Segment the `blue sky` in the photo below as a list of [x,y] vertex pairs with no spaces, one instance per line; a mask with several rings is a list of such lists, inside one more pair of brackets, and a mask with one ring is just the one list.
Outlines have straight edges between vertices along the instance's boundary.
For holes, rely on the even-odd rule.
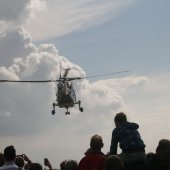
[[109,20],[84,30],[75,31],[67,35],[50,39],[44,42],[54,43],[59,50],[60,54],[66,56],[70,60],[80,65],[89,74],[107,73],[107,72],[124,70],[130,70],[132,74],[150,74],[153,72],[168,72],[170,59],[169,55],[170,51],[169,47],[170,43],[170,36],[169,32],[170,28],[170,23],[168,22],[170,15],[169,6],[170,8],[170,2],[168,1],[153,0],[149,1],[145,0],[136,1],[123,11],[117,16]]
[[21,80],[54,79],[59,76],[61,63],[62,68],[72,68],[69,74],[73,76],[95,75],[128,70],[131,72],[107,77],[101,77],[97,79],[76,81],[74,83],[77,99],[81,99],[84,112],[80,113],[77,107],[70,109],[71,115],[66,117],[64,109],[56,108],[56,116],[51,116],[52,104],[55,100],[56,84],[0,84],[0,138],[1,142],[0,151],[2,151],[7,144],[12,144],[16,147],[18,154],[25,153],[33,160],[43,163],[43,157],[48,157],[54,166],[58,168],[60,162],[66,159],[74,159],[78,161],[84,156],[83,154],[89,146],[89,141],[92,135],[98,134],[103,137],[104,144],[103,153],[109,151],[112,130],[115,126],[113,122],[115,113],[122,111],[127,113],[129,122],[130,121],[139,123],[141,136],[145,143],[147,152],[152,151],[154,152],[159,140],[163,138],[169,138],[169,132],[170,94],[169,90],[170,82],[170,70],[169,66],[170,60],[170,25],[169,21],[170,15],[170,1],[166,0],[107,0],[103,1],[95,0],[76,0],[72,1],[68,0],[12,0],[0,0],[0,49],[1,53],[0,58],[0,79]]

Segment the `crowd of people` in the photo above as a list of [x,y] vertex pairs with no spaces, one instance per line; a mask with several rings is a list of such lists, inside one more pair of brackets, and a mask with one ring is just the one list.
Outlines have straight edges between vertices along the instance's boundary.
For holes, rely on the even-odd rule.
[[[113,129],[111,143],[109,152],[105,154],[101,151],[104,145],[103,140],[101,136],[96,134],[91,137],[89,149],[85,152],[85,156],[78,162],[75,160],[65,160],[60,163],[60,170],[170,170],[170,139],[161,139],[159,142],[155,152],[145,153],[145,145],[138,131],[139,125],[135,123],[128,122],[126,115],[122,112],[116,114],[114,121],[115,123],[115,128]],[[43,166],[39,163],[32,162],[25,154],[20,155],[16,155],[16,150],[12,145],[5,148],[3,153],[0,153],[0,170],[43,170]],[[44,160],[44,164],[46,170],[54,170],[49,160],[46,157]],[[122,152],[119,154],[117,153],[118,143]]]

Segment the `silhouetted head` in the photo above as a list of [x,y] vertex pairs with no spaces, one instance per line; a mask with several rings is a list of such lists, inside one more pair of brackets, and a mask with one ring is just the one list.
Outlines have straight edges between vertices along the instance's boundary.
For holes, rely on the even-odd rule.
[[156,154],[159,158],[160,159],[170,159],[170,140],[166,139],[161,139],[159,142],[159,143],[156,149]]
[[15,164],[19,167],[24,167],[25,164],[24,159],[22,156],[17,156],[15,160]]
[[14,161],[16,157],[16,151],[14,147],[14,146],[11,145],[7,147],[4,149],[4,155],[5,161],[8,161],[6,162],[10,161]]
[[0,153],[0,167],[4,165],[5,161],[3,153]]
[[98,151],[100,151],[103,146],[104,146],[103,142],[102,137],[98,135],[95,135],[91,137],[90,145],[91,149]]
[[67,162],[66,160],[65,160],[61,162],[60,165],[60,170],[65,170],[65,166]]
[[111,155],[107,157],[105,163],[105,170],[123,170],[124,167],[123,164],[122,160],[116,155]]
[[68,160],[65,165],[65,170],[77,170],[77,167],[78,165],[77,161],[73,160]]
[[38,163],[32,163],[29,169],[27,170],[43,170],[42,165]]
[[124,123],[127,122],[127,118],[125,113],[121,112],[119,113],[117,113],[114,119],[114,120],[116,127],[119,126],[119,125]]

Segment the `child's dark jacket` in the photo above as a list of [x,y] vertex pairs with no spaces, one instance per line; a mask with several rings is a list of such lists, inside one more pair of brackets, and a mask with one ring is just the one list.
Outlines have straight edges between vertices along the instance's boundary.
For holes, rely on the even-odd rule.
[[142,139],[141,138],[139,133],[137,129],[139,128],[139,125],[135,123],[125,122],[120,126],[113,129],[112,136],[111,144],[110,149],[110,154],[117,154],[117,146],[119,142],[120,148],[121,148],[123,153],[144,152],[145,145]]

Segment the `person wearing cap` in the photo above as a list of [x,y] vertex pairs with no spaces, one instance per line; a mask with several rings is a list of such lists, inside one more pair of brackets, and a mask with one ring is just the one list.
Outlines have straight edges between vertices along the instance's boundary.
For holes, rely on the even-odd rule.
[[5,162],[4,166],[0,167],[0,170],[18,170],[18,167],[15,163],[16,155],[16,151],[14,147],[15,146],[9,145],[11,146],[7,146],[4,150],[4,154]]
[[90,148],[86,151],[85,155],[80,161],[78,165],[78,170],[104,170],[105,156],[101,151],[101,149],[102,149],[104,145],[103,142],[102,137],[98,135],[95,135],[91,137],[90,146]]

